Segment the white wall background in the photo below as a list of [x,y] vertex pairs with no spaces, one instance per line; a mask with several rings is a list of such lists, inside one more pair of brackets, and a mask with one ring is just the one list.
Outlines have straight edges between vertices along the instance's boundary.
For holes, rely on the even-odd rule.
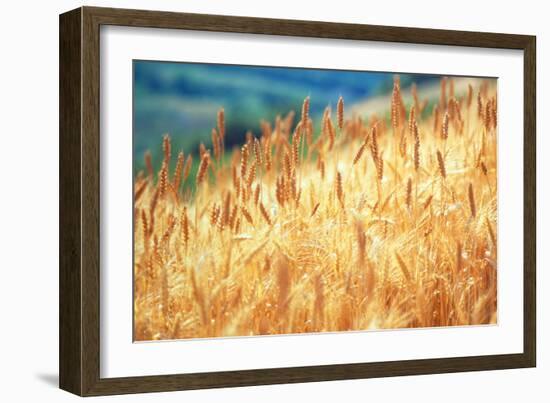
[[[58,14],[83,4],[76,0],[50,2],[6,1],[2,7],[0,79],[0,161],[2,178],[0,200],[0,398],[6,402],[29,401],[54,402],[77,401],[75,397],[57,389],[58,341]],[[211,0],[121,0],[117,1],[89,1],[90,5],[328,21],[533,34],[537,35],[538,105],[538,250],[538,367],[534,369],[439,375],[211,390],[101,398],[102,401],[138,402],[169,401],[220,402],[343,401],[375,401],[444,402],[484,401],[513,402],[517,401],[548,402],[550,395],[547,385],[550,374],[550,354],[548,340],[550,336],[550,318],[545,309],[550,303],[550,280],[546,269],[550,262],[550,252],[544,248],[550,235],[550,210],[541,208],[550,202],[550,189],[543,183],[545,173],[550,171],[550,159],[542,157],[550,152],[549,123],[544,114],[550,107],[550,26],[547,22],[544,2],[524,0],[520,3],[465,1],[448,4],[438,1],[413,2],[406,0],[368,2],[353,0],[322,2],[279,0],[270,2],[237,0],[219,2]]]

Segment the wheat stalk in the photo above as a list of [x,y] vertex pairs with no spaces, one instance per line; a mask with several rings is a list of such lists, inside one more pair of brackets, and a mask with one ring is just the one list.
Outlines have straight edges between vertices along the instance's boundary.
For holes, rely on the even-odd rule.
[[208,167],[210,162],[210,158],[209,153],[205,152],[202,157],[199,166],[197,173],[196,179],[197,185],[201,184],[204,180],[206,176]]
[[441,177],[445,179],[447,177],[445,163],[444,158],[439,150],[437,150],[437,159],[439,172],[441,176]]
[[476,216],[476,205],[474,193],[472,183],[469,183],[468,188],[468,195],[470,210],[472,218],[475,218]]
[[344,122],[344,101],[342,96],[340,96],[337,103],[337,119],[338,127],[340,130],[340,132],[343,128]]

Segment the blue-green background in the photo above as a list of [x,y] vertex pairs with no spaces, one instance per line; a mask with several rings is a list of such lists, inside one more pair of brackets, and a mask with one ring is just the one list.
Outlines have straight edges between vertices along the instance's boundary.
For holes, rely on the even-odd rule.
[[[196,153],[201,140],[209,148],[212,128],[216,126],[216,115],[220,107],[225,108],[226,126],[226,150],[235,144],[242,144],[246,131],[250,130],[258,136],[260,119],[273,122],[277,115],[285,116],[291,109],[299,114],[304,97],[310,96],[310,113],[314,118],[320,116],[327,105],[335,106],[339,96],[343,96],[347,106],[376,95],[391,91],[394,74],[388,73],[288,68],[145,61],[134,61],[134,112],[133,116],[134,156],[134,173],[143,169],[143,154],[149,148],[156,166],[160,160],[162,134],[169,133],[172,139],[174,157],[181,148],[187,153]],[[439,77],[423,75],[400,74],[401,86],[406,87],[413,81],[419,84]]]

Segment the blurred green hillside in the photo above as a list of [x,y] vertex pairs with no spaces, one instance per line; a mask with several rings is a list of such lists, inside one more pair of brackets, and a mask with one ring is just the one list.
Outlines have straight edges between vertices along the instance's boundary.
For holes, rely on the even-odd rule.
[[[225,109],[226,123],[226,149],[235,144],[241,144],[247,130],[252,130],[257,136],[261,119],[273,121],[277,115],[284,115],[291,110],[299,112],[304,98],[309,95],[311,100],[310,112],[313,118],[317,118],[328,104],[334,107],[339,96],[343,96],[347,106],[391,90],[393,73],[386,73],[308,69],[203,64],[145,61],[134,61],[134,106],[133,127],[134,149],[134,173],[143,169],[143,154],[148,149],[152,151],[154,162],[160,161],[160,145],[163,134],[170,133],[175,154],[181,148],[187,153],[196,153],[201,140],[209,147],[211,129],[216,125],[216,113],[221,106]],[[436,76],[400,74],[403,88],[413,81],[420,83],[436,79]]]

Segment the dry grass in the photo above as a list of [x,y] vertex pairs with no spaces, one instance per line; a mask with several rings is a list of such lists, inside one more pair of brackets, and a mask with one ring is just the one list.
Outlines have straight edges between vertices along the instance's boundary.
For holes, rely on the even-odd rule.
[[158,173],[154,173],[150,152],[145,155],[147,172],[135,178],[135,339],[140,340],[443,326],[496,323],[497,246],[496,143],[496,90],[489,82],[460,96],[451,93],[452,79],[442,79],[440,101],[431,111],[425,111],[426,102],[419,99],[422,92],[413,86],[414,106],[404,106],[398,78],[391,96],[390,120],[345,116],[344,99],[338,99],[335,118],[327,107],[321,122],[313,122],[309,113],[309,97],[304,102],[299,122],[293,123],[294,113],[263,124],[260,138],[248,134],[242,148],[225,151],[225,115],[222,109],[213,120],[218,128],[212,131],[212,151],[201,145],[196,177],[190,177],[191,158],[178,153],[175,172],[169,172],[171,154],[170,137],[163,138],[164,160]]

